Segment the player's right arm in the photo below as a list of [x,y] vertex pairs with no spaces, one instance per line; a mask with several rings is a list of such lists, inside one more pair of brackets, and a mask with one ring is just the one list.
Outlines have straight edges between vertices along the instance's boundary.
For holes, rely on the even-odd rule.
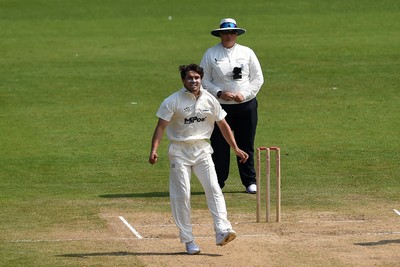
[[155,164],[158,158],[157,151],[158,147],[161,142],[163,135],[164,132],[169,122],[160,118],[159,119],[156,128],[155,128],[151,144],[151,150],[149,158],[149,163],[151,164]]

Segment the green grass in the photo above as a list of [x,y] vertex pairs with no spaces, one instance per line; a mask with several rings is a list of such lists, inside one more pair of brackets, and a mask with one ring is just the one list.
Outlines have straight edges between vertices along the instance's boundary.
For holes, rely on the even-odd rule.
[[[0,232],[0,255],[4,266],[25,266],[29,265],[62,266],[71,265],[67,257],[54,257],[66,250],[74,251],[72,247],[10,243],[15,240],[39,238],[60,228],[74,231],[76,225],[94,231],[105,228],[105,222],[97,215],[104,209],[133,212],[141,210],[168,212],[168,163],[165,138],[160,150],[160,160],[155,167],[147,163],[150,141],[156,122],[155,112],[163,99],[181,86],[177,69],[178,65],[200,61],[205,49],[218,42],[209,33],[225,15],[234,17],[249,32],[239,38],[239,43],[252,47],[258,55],[264,71],[266,81],[259,95],[259,123],[256,146],[277,145],[282,148],[283,196],[283,210],[346,210],[375,201],[398,202],[400,147],[400,107],[399,77],[400,63],[400,25],[398,21],[400,6],[396,1],[355,0],[351,1],[254,1],[246,8],[241,1],[233,1],[228,5],[209,0],[189,6],[178,1],[117,1],[0,0]],[[227,207],[233,211],[254,213],[254,197],[244,194],[235,167],[226,192]],[[193,208],[206,209],[200,184],[193,179]]]

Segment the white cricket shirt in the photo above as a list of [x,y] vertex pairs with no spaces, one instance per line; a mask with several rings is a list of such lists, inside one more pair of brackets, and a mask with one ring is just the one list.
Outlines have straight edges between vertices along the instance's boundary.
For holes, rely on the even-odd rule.
[[166,130],[166,134],[169,140],[174,141],[184,141],[208,139],[210,138],[213,130],[215,121],[219,121],[225,118],[226,114],[217,99],[208,92],[202,88],[198,99],[184,87],[182,89],[174,93],[164,100],[158,110],[156,116],[169,122]]
[[[202,80],[202,84],[204,88],[216,97],[218,91],[230,91],[234,93],[241,93],[245,99],[244,103],[256,97],[264,81],[262,70],[259,62],[253,50],[248,47],[236,44],[231,48],[226,48],[220,43],[210,48],[205,53],[200,64],[204,71],[204,76]],[[236,67],[242,68],[242,79],[233,79],[233,69]],[[219,102],[223,104],[239,104],[234,101],[226,101],[220,98]]]

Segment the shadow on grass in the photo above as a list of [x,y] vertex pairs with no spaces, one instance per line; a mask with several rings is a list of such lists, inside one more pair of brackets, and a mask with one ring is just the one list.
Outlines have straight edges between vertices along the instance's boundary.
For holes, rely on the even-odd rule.
[[355,243],[355,245],[366,246],[375,246],[382,245],[393,244],[397,243],[400,244],[400,239],[395,239],[397,240],[382,240],[375,242],[369,242],[359,243]]
[[[169,197],[169,192],[147,192],[145,193],[129,193],[113,194],[109,194],[99,195],[99,197],[106,198],[140,198],[159,197]],[[243,191],[232,191],[228,192],[224,192],[224,194],[231,194],[246,193]],[[205,195],[205,193],[203,192],[191,192],[191,195]]]
[[[106,256],[169,256],[184,255],[188,255],[187,253],[183,252],[170,252],[172,253],[164,252],[132,252],[120,251],[118,252],[100,252],[86,253],[68,254],[56,255],[57,257],[61,257],[82,258],[95,257]],[[201,256],[216,257],[223,256],[220,254],[212,254],[202,253],[195,256]]]

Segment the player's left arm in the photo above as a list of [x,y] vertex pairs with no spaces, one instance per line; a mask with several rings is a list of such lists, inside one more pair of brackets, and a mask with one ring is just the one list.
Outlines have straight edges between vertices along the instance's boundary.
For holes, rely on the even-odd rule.
[[216,122],[221,132],[225,139],[235,152],[236,155],[240,158],[240,162],[242,163],[246,162],[248,158],[248,154],[240,149],[237,145],[233,134],[229,125],[224,118],[221,120]]

